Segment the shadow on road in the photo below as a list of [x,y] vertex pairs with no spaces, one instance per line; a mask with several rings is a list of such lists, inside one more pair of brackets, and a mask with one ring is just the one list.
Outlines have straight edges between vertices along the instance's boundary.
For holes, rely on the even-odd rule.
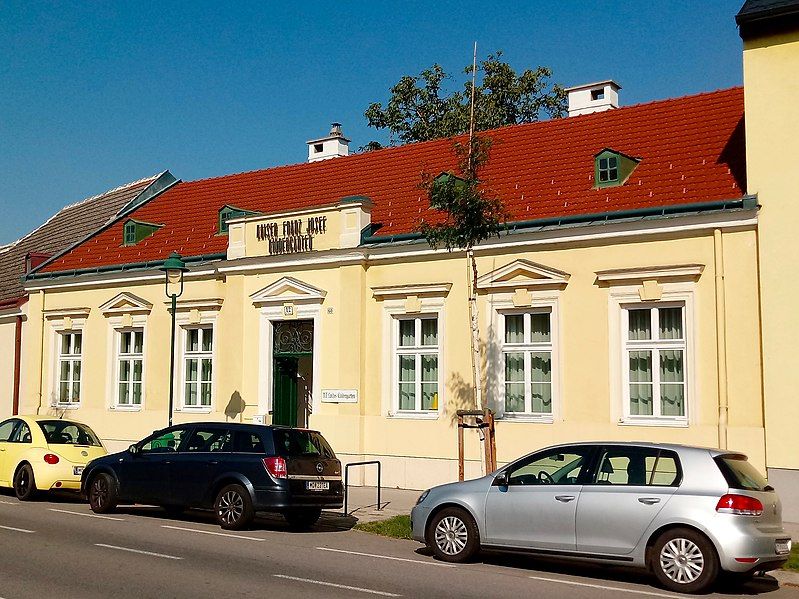
[[[560,561],[553,558],[537,557],[521,554],[484,551],[477,557],[478,561],[488,565],[525,570],[532,576],[545,576],[551,573],[584,578],[586,584],[597,584],[617,582],[638,584],[656,587],[657,583],[653,577],[638,569],[583,563]],[[774,577],[769,575],[747,579],[737,578],[729,575],[721,577],[713,592],[731,595],[752,596],[779,590],[779,583]],[[426,547],[415,550],[418,555],[429,556],[433,553]]]

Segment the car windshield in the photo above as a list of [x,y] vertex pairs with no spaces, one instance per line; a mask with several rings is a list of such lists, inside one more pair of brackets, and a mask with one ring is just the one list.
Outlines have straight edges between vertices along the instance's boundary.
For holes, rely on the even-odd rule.
[[48,420],[46,421],[38,421],[39,426],[43,432],[47,442],[50,445],[72,445],[95,446],[102,446],[95,433],[87,426],[83,424],[68,421],[58,420]]
[[275,450],[278,455],[285,457],[293,457],[310,456],[328,458],[335,458],[335,454],[321,434],[314,431],[301,430],[295,429],[276,429],[274,432],[274,440]]
[[735,489],[758,491],[772,490],[764,476],[753,466],[748,462],[745,456],[720,456],[715,459],[725,478],[730,488]]

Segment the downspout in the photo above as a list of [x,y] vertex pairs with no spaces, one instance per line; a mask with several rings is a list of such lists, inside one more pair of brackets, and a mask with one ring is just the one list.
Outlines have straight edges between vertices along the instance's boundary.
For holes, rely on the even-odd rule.
[[41,325],[40,348],[39,381],[38,380],[39,390],[39,401],[36,413],[37,415],[41,414],[43,395],[43,374],[45,335],[45,327],[46,323],[45,312],[45,302],[46,294],[45,290],[41,290]]
[[15,334],[14,357],[14,371],[13,388],[12,411],[12,415],[19,415],[20,373],[21,365],[21,353],[22,327],[23,319],[22,315],[17,315],[15,321]]
[[714,259],[716,310],[717,371],[718,377],[718,447],[727,450],[728,404],[727,366],[726,345],[726,320],[723,248],[722,233],[720,229],[714,229]]

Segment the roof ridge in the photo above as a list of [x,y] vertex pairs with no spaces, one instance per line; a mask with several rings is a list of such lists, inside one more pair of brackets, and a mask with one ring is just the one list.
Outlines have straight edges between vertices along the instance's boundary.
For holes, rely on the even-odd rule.
[[142,178],[138,180],[121,185],[103,192],[66,205],[61,208],[38,226],[16,240],[11,242],[4,246],[0,246],[0,253],[4,253],[12,249],[37,232],[42,229],[65,211],[85,204],[115,192],[121,191],[148,181],[154,182],[161,174],[156,175]]
[[[355,153],[330,159],[311,162],[301,162],[269,166],[265,168],[242,171],[188,181],[184,181],[183,185],[191,185],[195,183],[205,183],[243,175],[250,175],[270,172],[281,169],[296,168],[314,168],[309,165],[316,165],[328,163],[333,160],[355,159],[359,157],[373,156],[402,151],[407,148],[412,147],[416,148],[426,145],[439,144],[446,141],[455,141],[468,135],[466,132],[456,135],[428,140],[411,142],[395,146],[387,146],[372,151]],[[595,117],[600,114],[614,113],[656,104],[663,104],[726,93],[735,90],[742,90],[744,86],[734,86],[727,88],[721,88],[713,90],[694,93],[676,97],[652,100],[629,105],[621,106],[616,109],[596,112],[577,116],[582,117]],[[570,117],[552,118],[529,122],[512,124],[485,130],[477,132],[481,134],[488,134],[523,127],[543,126],[550,123],[569,122],[578,117]]]

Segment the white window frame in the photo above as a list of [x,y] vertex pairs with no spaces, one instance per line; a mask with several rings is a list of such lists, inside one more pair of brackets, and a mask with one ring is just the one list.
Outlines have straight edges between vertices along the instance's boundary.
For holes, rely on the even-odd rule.
[[[114,341],[114,365],[113,378],[114,382],[113,395],[113,410],[131,410],[136,411],[140,410],[144,404],[146,384],[146,350],[147,338],[145,327],[141,326],[115,328],[113,337]],[[121,351],[121,340],[123,334],[130,334],[135,336],[135,333],[142,333],[142,351],[139,355],[133,352],[123,355]],[[120,375],[120,365],[122,361],[130,361],[130,377],[128,391],[129,402],[120,402],[119,390],[121,382]],[[134,363],[139,359],[142,363],[142,370],[140,403],[136,404],[132,402],[134,379],[133,381]]]
[[[562,410],[561,401],[561,350],[560,346],[561,326],[559,311],[560,292],[556,290],[530,290],[530,306],[515,306],[512,293],[495,293],[488,296],[486,308],[488,348],[487,357],[489,372],[487,383],[487,405],[493,408],[497,418],[507,422],[518,422],[550,424],[559,419]],[[505,315],[548,312],[550,316],[550,343],[524,345],[525,357],[525,406],[529,406],[531,401],[529,352],[547,346],[551,347],[551,390],[552,400],[550,413],[518,412],[505,412],[505,366],[504,361],[505,345]]]
[[[504,418],[551,419],[555,401],[554,393],[555,385],[555,366],[556,356],[554,350],[554,341],[555,333],[551,307],[536,307],[502,311],[499,315],[499,341],[501,348],[501,362],[502,366],[499,371],[500,385],[500,398]],[[551,370],[550,375],[551,403],[549,412],[532,412],[532,363],[531,356],[532,352],[548,352],[550,356]],[[510,412],[506,410],[506,396],[507,390],[505,376],[505,357],[506,353],[524,353],[524,380],[516,382],[524,384],[525,410],[521,412]],[[550,332],[550,340],[546,342],[531,342],[531,314],[547,314],[549,318]],[[524,339],[522,343],[506,343],[505,338],[505,320],[507,316],[519,316],[524,316]]]
[[[85,353],[83,329],[71,329],[69,330],[56,330],[56,356],[55,381],[55,406],[60,407],[78,408],[81,403],[81,394],[83,391],[84,375],[83,360]],[[61,377],[61,366],[63,362],[70,362],[69,371],[68,390],[68,396],[72,397],[73,391],[73,386],[77,382],[80,387],[80,391],[76,400],[62,401],[60,391],[62,382]],[[73,353],[67,354],[62,354],[62,341],[65,336],[73,337],[80,334],[81,340],[81,352],[78,354]],[[76,382],[74,377],[74,365],[77,361],[80,365],[80,376]],[[70,347],[74,347],[74,338],[70,340]]]
[[[661,301],[659,302],[642,302],[621,304],[621,315],[624,388],[624,421],[629,422],[642,421],[646,422],[653,421],[687,422],[688,400],[688,383],[689,357],[687,347],[686,302],[674,301]],[[660,350],[681,350],[683,354],[683,383],[684,395],[683,402],[684,414],[680,416],[661,414]],[[652,376],[652,415],[634,415],[630,413],[630,384],[629,351],[650,351],[652,358],[651,364]],[[683,338],[676,340],[659,340],[659,310],[666,308],[681,308]],[[650,314],[650,340],[629,340],[629,314],[630,310],[648,310]]]
[[[407,311],[407,297],[382,300],[384,316],[383,334],[382,381],[383,412],[389,419],[437,420],[444,414],[447,397],[447,391],[444,385],[444,374],[446,370],[447,358],[445,350],[446,346],[446,323],[444,306],[445,297],[442,295],[433,297],[418,297],[419,311]],[[394,351],[398,344],[398,336],[399,326],[396,322],[398,318],[423,318],[434,317],[438,319],[438,410],[413,411],[399,410],[399,383],[398,360]],[[440,293],[446,293],[448,289]]]
[[[414,415],[437,414],[440,409],[442,380],[440,366],[441,356],[440,323],[436,314],[407,314],[405,315],[395,315],[393,327],[392,351],[394,391],[393,402],[397,413]],[[416,399],[414,410],[400,409],[399,384],[399,359],[402,355],[415,357],[415,387],[414,391]],[[437,369],[438,375],[436,380],[438,400],[438,406],[430,410],[421,409],[422,399],[422,357],[426,355],[435,355],[437,359]],[[437,342],[435,346],[427,346],[421,345],[423,320],[436,320]],[[416,344],[412,346],[400,346],[400,329],[402,321],[413,321]],[[424,381],[428,383],[433,381]]]
[[[175,365],[179,370],[179,394],[179,410],[189,412],[211,412],[215,404],[217,360],[217,328],[213,322],[181,325],[180,344],[181,342],[180,361]],[[190,352],[186,349],[189,333],[193,330],[203,331],[210,330],[212,335],[212,346],[210,351],[202,351],[202,343],[205,333],[201,332],[198,337],[198,344],[199,350],[195,352]],[[197,360],[197,381],[187,381],[186,376],[186,365],[188,360]],[[187,404],[186,385],[191,382],[197,384],[197,404]],[[211,379],[207,381],[202,380],[202,363],[203,359],[211,359]],[[201,404],[202,399],[201,390],[204,383],[210,384],[211,391],[208,405]]]
[[[611,287],[609,295],[609,343],[611,396],[612,400],[611,420],[622,426],[645,426],[685,428],[689,426],[696,411],[698,376],[696,365],[698,353],[697,347],[698,343],[697,323],[695,317],[698,312],[698,301],[696,297],[696,284],[692,282],[665,282],[660,284],[661,298],[656,301],[642,301],[640,295],[641,285]],[[629,415],[629,368],[627,350],[628,322],[623,310],[656,305],[663,306],[684,305],[683,322],[685,342],[684,374],[685,382],[685,416],[653,416]],[[660,366],[653,362],[653,371]]]

